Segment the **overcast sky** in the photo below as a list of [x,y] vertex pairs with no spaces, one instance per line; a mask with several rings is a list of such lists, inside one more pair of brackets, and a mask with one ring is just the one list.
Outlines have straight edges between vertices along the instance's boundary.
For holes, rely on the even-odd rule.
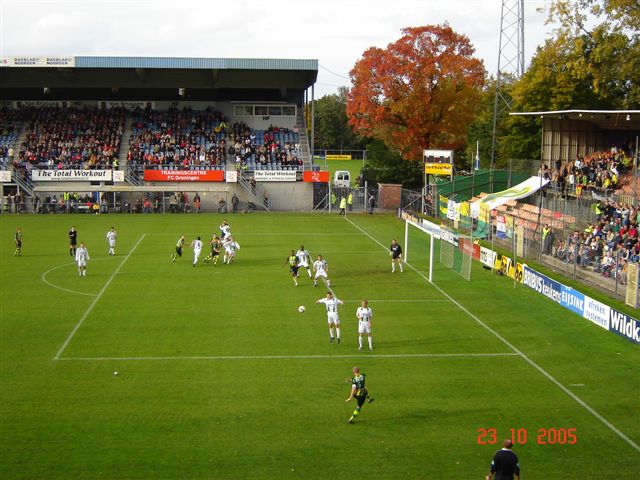
[[[315,98],[333,92],[341,85],[349,85],[348,72],[366,49],[372,46],[384,47],[398,38],[403,27],[448,23],[456,32],[467,34],[489,73],[496,73],[501,4],[500,0],[250,0],[110,0],[0,0],[0,56],[25,55],[78,55],[163,56],[285,58],[310,58],[319,60],[320,66]],[[547,13],[536,11],[549,5],[549,1],[525,0],[525,51],[527,66],[536,47],[543,42],[550,29],[544,25]]]

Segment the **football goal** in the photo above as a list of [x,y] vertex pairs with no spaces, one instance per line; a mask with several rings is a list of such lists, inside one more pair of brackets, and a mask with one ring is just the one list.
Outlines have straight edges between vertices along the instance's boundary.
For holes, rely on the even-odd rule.
[[[428,221],[413,218],[405,218],[404,259],[405,264],[409,261],[409,252],[413,253],[411,257],[422,262],[426,256],[429,282],[433,282],[433,270],[436,240],[439,240],[440,249],[439,256],[440,263],[457,273],[464,278],[469,281],[471,277],[471,265],[473,254],[473,237],[456,234],[451,230]],[[415,235],[412,243],[409,233],[411,228],[428,235],[429,243],[428,252],[415,251],[422,249],[422,242],[416,242]]]
[[441,227],[440,238],[440,263],[457,273],[468,281],[471,279],[471,266],[473,254],[473,240],[471,236],[460,235],[445,227]]

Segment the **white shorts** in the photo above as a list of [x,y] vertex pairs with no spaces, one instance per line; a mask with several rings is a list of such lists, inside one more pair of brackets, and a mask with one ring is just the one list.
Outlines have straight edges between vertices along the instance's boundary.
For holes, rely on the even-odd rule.
[[361,334],[370,334],[371,332],[371,325],[369,321],[359,321],[358,326],[358,333]]
[[201,250],[194,250],[194,259],[196,259],[196,260],[200,257],[201,253]]
[[78,267],[86,267],[87,262],[85,261],[78,261],[77,264]]
[[317,279],[320,277],[325,277],[323,278],[328,279],[328,275],[327,275],[326,271],[317,271],[314,278]]
[[340,322],[337,312],[327,312],[327,321],[329,325],[332,324],[340,325]]
[[308,269],[309,267],[308,263],[305,261],[303,262],[299,262],[298,267],[300,268],[304,268]]
[[110,241],[109,243],[109,247],[111,248],[115,248],[116,244],[116,242],[114,241]]

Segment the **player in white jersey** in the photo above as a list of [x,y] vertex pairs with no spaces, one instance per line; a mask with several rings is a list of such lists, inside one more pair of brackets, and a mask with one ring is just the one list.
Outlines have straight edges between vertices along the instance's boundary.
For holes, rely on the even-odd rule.
[[231,228],[228,223],[226,219],[224,219],[222,223],[219,227],[221,234],[220,236],[223,241],[227,239],[227,238],[231,236]]
[[359,345],[359,349],[363,349],[363,341],[362,337],[366,334],[368,337],[369,350],[373,350],[372,344],[371,319],[373,315],[372,310],[368,305],[368,301],[363,299],[361,306],[357,308],[356,314],[358,321]]
[[115,248],[116,244],[117,234],[114,228],[115,227],[111,227],[109,231],[107,232],[106,237],[109,247],[108,255],[115,255]]
[[316,301],[317,305],[321,303],[325,305],[327,313],[327,319],[329,327],[330,338],[330,342],[333,342],[334,338],[333,328],[335,327],[336,330],[337,342],[340,343],[340,322],[338,314],[338,305],[342,305],[344,302],[333,296],[332,292],[328,291],[325,298],[320,299]]
[[240,249],[239,245],[232,236],[228,236],[226,240],[223,243],[224,248],[225,252],[223,259],[223,263],[230,264],[235,260],[236,255],[236,251]]
[[299,250],[295,254],[298,258],[298,269],[303,268],[307,270],[309,278],[312,278],[312,274],[310,264],[311,258],[309,253],[305,249],[304,245],[301,245]]
[[203,243],[200,236],[199,235],[196,239],[192,241],[191,246],[193,249],[193,267],[195,267],[198,261],[201,254]]
[[323,259],[322,255],[318,255],[317,260],[313,263],[313,268],[315,272],[314,281],[314,286],[317,286],[317,282],[318,278],[323,278],[327,286],[330,287],[330,281],[328,277],[328,266],[327,262]]
[[81,242],[80,247],[76,249],[75,258],[76,263],[78,268],[79,276],[86,276],[86,268],[87,264],[90,259],[88,251],[83,242]]

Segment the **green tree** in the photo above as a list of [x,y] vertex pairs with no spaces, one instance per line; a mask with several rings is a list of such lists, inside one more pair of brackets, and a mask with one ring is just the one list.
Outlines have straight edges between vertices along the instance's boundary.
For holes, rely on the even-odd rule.
[[359,150],[364,148],[366,143],[365,139],[356,135],[349,124],[346,112],[346,102],[348,89],[345,87],[340,87],[337,93],[323,96],[315,102],[315,149],[321,149]]
[[381,140],[372,140],[367,148],[367,162],[363,170],[364,178],[375,183],[392,183],[401,184],[408,188],[418,189],[422,187],[423,180],[422,167],[422,162],[410,161],[403,158],[400,152],[390,150]]

